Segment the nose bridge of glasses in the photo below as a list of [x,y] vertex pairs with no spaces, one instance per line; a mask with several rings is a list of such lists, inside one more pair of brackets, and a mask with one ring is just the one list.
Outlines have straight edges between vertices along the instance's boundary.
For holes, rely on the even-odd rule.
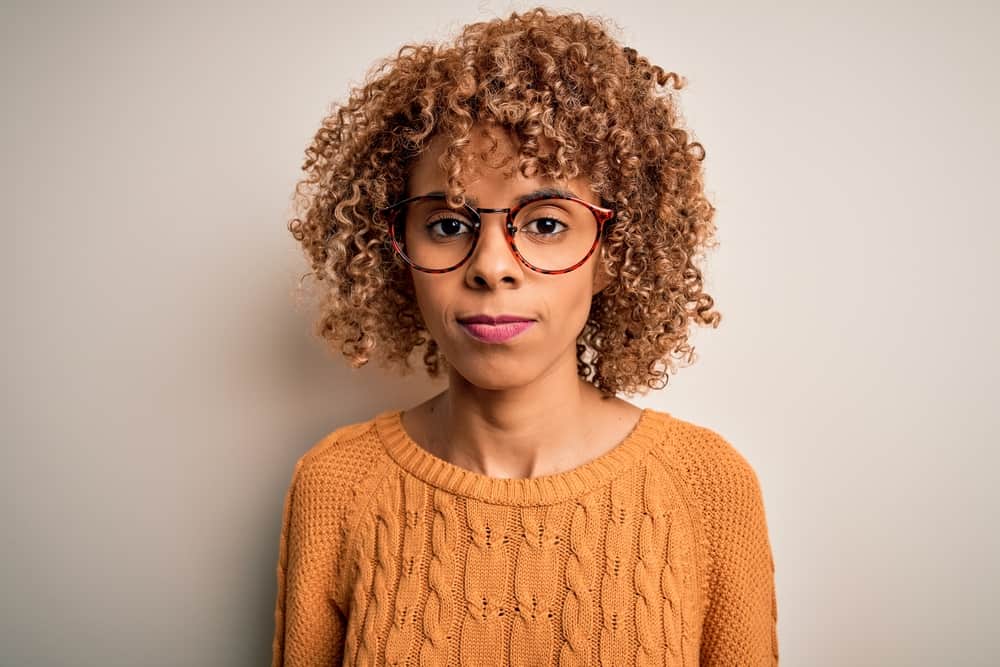
[[490,232],[484,224],[484,218],[480,216],[475,234],[476,253],[482,252],[482,248],[488,241],[484,243],[483,237],[496,233],[498,236],[497,242],[509,252],[510,250],[508,241],[507,216],[510,210],[509,208],[475,208],[476,212],[481,216],[484,214],[493,214],[504,215],[499,221],[498,228],[495,232]]
[[485,214],[501,214],[504,216],[501,227],[501,231],[506,231],[506,223],[508,219],[511,208],[482,208],[469,206],[469,208],[475,212],[478,219],[478,223],[477,236],[481,236],[484,230],[482,228],[482,216]]
[[[507,218],[511,208],[488,208],[470,207],[480,216],[478,222],[474,240],[475,247],[470,251],[474,261],[495,252],[499,252],[507,259],[503,261],[518,261],[508,239]],[[489,232],[483,225],[482,214],[500,214],[504,216],[496,232]],[[494,233],[498,234],[497,238],[492,241],[484,239],[484,236],[489,236]]]

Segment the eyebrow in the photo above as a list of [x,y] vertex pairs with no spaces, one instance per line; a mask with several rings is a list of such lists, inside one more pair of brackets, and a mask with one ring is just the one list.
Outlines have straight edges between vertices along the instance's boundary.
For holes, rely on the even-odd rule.
[[[515,201],[515,205],[521,205],[528,201],[541,197],[572,197],[581,198],[577,194],[567,189],[556,187],[543,187],[517,197]],[[478,207],[479,203],[477,198],[467,195],[466,200],[474,207]],[[443,196],[446,194],[442,191],[433,191],[422,196]]]

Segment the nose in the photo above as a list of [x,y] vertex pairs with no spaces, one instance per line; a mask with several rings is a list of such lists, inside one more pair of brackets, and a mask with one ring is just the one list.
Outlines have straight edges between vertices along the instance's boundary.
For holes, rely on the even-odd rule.
[[507,214],[496,212],[480,212],[481,225],[475,250],[465,266],[465,281],[471,287],[496,289],[502,286],[515,287],[523,280],[523,267],[507,241],[505,223]]

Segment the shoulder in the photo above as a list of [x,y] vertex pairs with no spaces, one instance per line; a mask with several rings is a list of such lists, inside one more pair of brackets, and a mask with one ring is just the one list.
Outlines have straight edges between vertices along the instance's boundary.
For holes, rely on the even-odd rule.
[[777,664],[775,569],[762,493],[755,469],[738,449],[716,430],[671,416],[667,421],[661,454],[682,481],[699,526],[700,537],[704,623],[701,638],[701,664]]
[[341,426],[321,438],[302,454],[296,463],[296,467],[303,473],[320,474],[326,470],[337,470],[341,468],[359,468],[359,464],[365,463],[377,458],[381,449],[376,429],[376,416],[367,420],[355,422]]
[[712,555],[710,560],[717,560],[713,567],[723,567],[723,560],[735,562],[750,550],[770,553],[768,529],[763,495],[756,470],[738,449],[714,429],[668,415],[665,420],[666,434],[659,452],[668,466],[674,469],[694,507],[695,514],[704,532],[704,543]]
[[714,553],[740,547],[738,543],[741,539],[767,539],[767,525],[763,494],[756,470],[736,446],[714,429],[669,415],[662,418],[664,432],[660,447],[655,450],[665,465],[673,471],[691,504],[695,519],[702,529],[705,542]]
[[655,411],[661,423],[662,438],[659,451],[678,471],[694,492],[701,497],[716,495],[737,491],[741,493],[759,493],[759,482],[756,471],[744,454],[725,437],[712,428],[692,422],[664,412]]
[[383,451],[376,430],[376,416],[366,420],[346,424],[325,435],[308,448],[296,461],[292,474],[291,489],[298,499],[328,500],[336,496],[349,496],[363,478],[370,475],[377,466]]

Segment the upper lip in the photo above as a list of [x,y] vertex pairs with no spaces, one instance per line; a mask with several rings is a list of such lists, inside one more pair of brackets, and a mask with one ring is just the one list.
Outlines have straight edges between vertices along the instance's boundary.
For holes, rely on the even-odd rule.
[[460,323],[476,323],[495,324],[511,322],[529,321],[533,321],[534,318],[524,316],[508,314],[489,315],[485,314],[477,314],[469,316],[457,318]]

